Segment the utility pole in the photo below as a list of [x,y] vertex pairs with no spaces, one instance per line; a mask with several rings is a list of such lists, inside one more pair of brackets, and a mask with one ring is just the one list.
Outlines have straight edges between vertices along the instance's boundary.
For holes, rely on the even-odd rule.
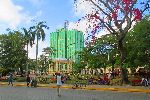
[[[28,67],[29,60],[28,59],[28,52],[27,54],[27,58],[26,65],[27,63],[26,68],[26,74],[29,74]],[[28,49],[28,45],[27,43],[27,47]]]

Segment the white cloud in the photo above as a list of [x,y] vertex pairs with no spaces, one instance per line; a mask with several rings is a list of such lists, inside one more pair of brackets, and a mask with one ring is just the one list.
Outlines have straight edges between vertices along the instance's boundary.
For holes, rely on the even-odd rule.
[[36,16],[29,16],[29,14],[27,13],[24,14],[24,19],[23,19],[26,24],[30,24],[31,27],[32,23],[31,25],[32,21],[35,22],[33,21],[37,22],[36,21],[38,22],[39,19],[38,18],[42,15],[42,11],[40,10],[36,12],[35,15]]
[[35,6],[39,6],[42,5],[42,2],[43,4],[45,0],[27,0],[30,2]]
[[[20,23],[24,23],[22,24],[24,25],[28,25],[32,23],[30,22],[34,19],[36,19],[42,15],[42,11],[40,10],[36,12],[35,16],[30,16],[30,13],[32,12],[26,11],[25,11],[23,7],[15,4],[14,5],[13,0],[0,0],[0,28],[1,26],[0,34],[5,31],[5,29],[9,27],[9,28],[14,29],[21,25],[23,25]],[[39,56],[42,52],[42,48],[44,48],[48,46],[48,42],[44,41],[46,42],[39,41]],[[36,51],[35,45],[31,48],[29,48],[29,57],[31,58],[35,58],[35,49]],[[40,0],[29,0],[35,3],[39,1],[42,1]]]
[[[78,31],[82,31],[85,37],[85,39],[87,39],[87,36],[91,35],[87,33],[93,30],[92,29],[94,28],[94,23],[87,21],[89,20],[83,19],[78,23],[70,22],[69,21],[68,29],[77,29]],[[109,34],[109,31],[106,29],[102,29],[101,31],[95,34],[95,37],[99,38],[100,37],[103,35],[108,34]],[[92,28],[87,28],[90,26]]]
[[22,18],[20,17],[22,17],[20,13],[23,9],[22,7],[18,5],[14,5],[12,1],[10,0],[0,0],[0,22],[7,23],[9,23],[10,26],[14,28],[15,27],[21,22]]
[[30,16],[31,12],[27,11],[25,11],[25,10],[22,6],[14,4],[13,1],[14,0],[0,0],[0,25],[3,27],[0,27],[4,30],[3,28],[8,28],[8,27],[12,29],[14,29],[20,25],[22,24],[20,23],[27,24],[25,25],[31,24],[31,21],[35,19],[36,19],[42,15],[42,11],[40,10],[35,13],[37,14],[33,14],[36,16]]
[[[98,9],[100,8],[98,8],[93,4],[89,1],[87,0],[77,0],[74,6],[73,10],[75,11],[75,15],[79,17],[81,16],[85,16],[87,14],[93,14],[98,11],[101,15],[102,12]],[[103,4],[96,0],[92,1],[95,2],[95,3],[100,5],[100,7],[104,10],[106,10],[106,8]]]
[[[77,0],[77,2],[74,9],[75,11],[75,15],[79,16],[83,16],[83,15],[91,13],[94,11],[93,7],[89,2],[82,0]],[[84,2],[83,3],[83,1],[84,1]]]
[[36,12],[36,16],[38,17],[42,15],[42,10],[40,10]]
[[78,31],[82,31],[85,35],[87,32],[87,27],[92,23],[90,23],[85,19],[86,20],[82,20],[78,23],[70,22],[69,23],[68,29],[77,29]]
[[[38,53],[38,57],[43,53],[42,51],[44,47],[45,48],[49,46],[49,42],[47,41],[39,41],[39,43],[38,48],[39,46]],[[30,46],[29,49],[29,58],[34,59],[36,58],[36,45],[33,45],[32,49]],[[36,42],[36,41],[35,40],[35,42]]]
[[14,29],[18,26],[23,22],[25,23],[29,23],[33,17],[32,18],[29,14],[29,12],[24,12],[24,8],[21,6],[14,4],[12,0],[0,0],[0,24],[4,24],[8,26],[7,27]]

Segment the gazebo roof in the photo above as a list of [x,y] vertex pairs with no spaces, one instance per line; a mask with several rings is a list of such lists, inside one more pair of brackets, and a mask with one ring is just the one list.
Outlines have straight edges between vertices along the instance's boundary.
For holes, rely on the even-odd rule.
[[55,61],[53,62],[72,62],[72,61],[65,58],[56,58],[51,60]]

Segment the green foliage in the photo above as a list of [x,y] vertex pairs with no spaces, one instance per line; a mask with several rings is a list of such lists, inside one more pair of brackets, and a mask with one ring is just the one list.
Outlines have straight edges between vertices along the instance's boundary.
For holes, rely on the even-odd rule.
[[18,82],[26,82],[26,77],[16,77],[15,81]]
[[128,65],[132,67],[145,66],[150,66],[150,28],[149,30],[150,22],[150,16],[146,16],[141,22],[137,23],[134,27],[127,35],[126,40],[126,44],[125,44],[127,48],[127,61]]
[[43,22],[39,22],[34,26],[30,27],[31,32],[33,40],[35,40],[35,37],[37,37],[37,41],[38,40],[42,39],[42,42],[45,38],[45,33],[44,29],[49,29],[49,27],[45,24],[46,22],[41,21]]
[[27,58],[26,55],[26,50],[24,49],[25,47],[25,42],[24,37],[22,33],[18,31],[9,31],[9,33],[8,34],[4,34],[0,35],[0,64],[4,69],[11,70],[15,70],[19,68],[21,69],[22,72],[24,68],[25,67]]
[[37,69],[36,68],[36,61],[33,59],[29,59],[28,62],[28,69],[33,70]]
[[0,67],[0,73],[5,72],[7,70],[4,68]]
[[85,68],[86,64],[83,62],[76,62],[73,64],[73,68],[75,69],[73,69],[75,73],[79,73],[81,70]]
[[[88,46],[83,49],[84,50],[78,53],[81,58],[81,62],[83,62],[91,68],[106,68],[107,66],[111,66],[112,64],[114,65],[116,61],[117,60],[119,59],[117,55],[116,57],[117,52],[116,47],[117,47],[116,44],[116,38],[112,35],[108,34],[110,35],[105,35],[98,39],[96,41],[94,45]],[[84,68],[83,66],[82,68]]]
[[[25,41],[27,46],[30,44],[31,48],[34,43],[34,37],[32,36],[32,34],[31,34],[31,29],[26,29],[26,28],[21,29],[23,30],[23,33],[24,33],[24,38],[25,38]],[[27,48],[28,49],[28,48]],[[28,51],[28,50],[27,51]]]

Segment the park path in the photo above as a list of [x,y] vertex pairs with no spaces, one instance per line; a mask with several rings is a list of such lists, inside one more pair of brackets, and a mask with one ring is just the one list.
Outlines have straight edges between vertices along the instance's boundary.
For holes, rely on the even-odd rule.
[[61,89],[61,97],[58,97],[57,94],[57,89],[53,88],[46,88],[40,87],[36,88],[32,88],[24,86],[8,86],[4,85],[6,86],[0,86],[0,100],[149,100],[150,97],[149,93],[145,93],[137,92],[136,93],[132,92],[124,92],[106,91],[95,91],[80,89]]

